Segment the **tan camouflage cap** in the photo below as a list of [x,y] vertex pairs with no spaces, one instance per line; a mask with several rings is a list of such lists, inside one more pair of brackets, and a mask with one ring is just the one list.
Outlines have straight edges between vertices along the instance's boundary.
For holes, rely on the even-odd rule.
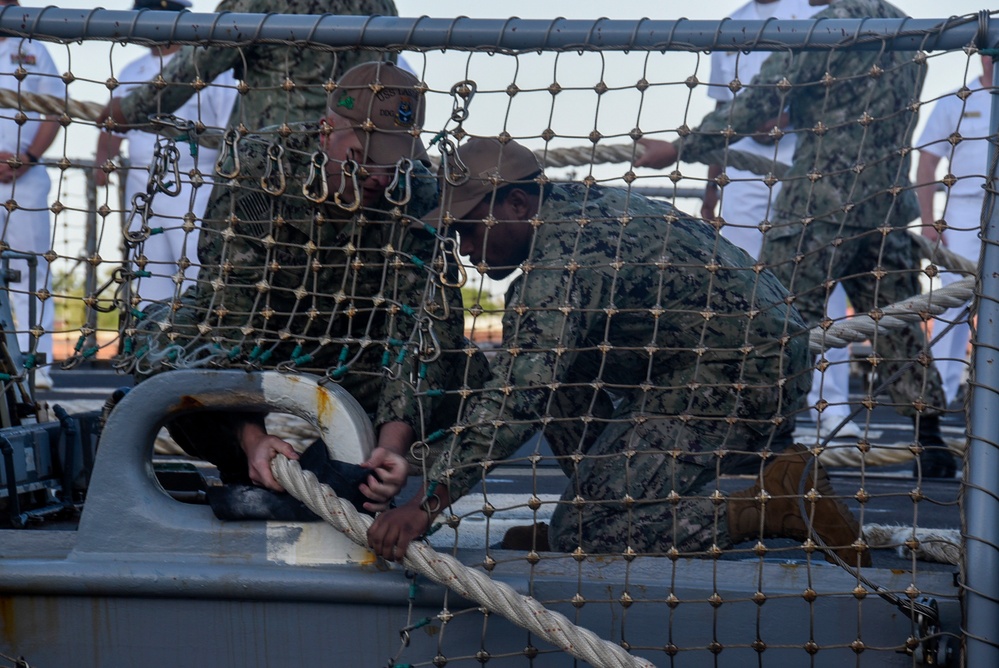
[[473,138],[457,149],[456,154],[468,170],[469,180],[460,186],[444,184],[440,206],[426,215],[423,219],[433,224],[443,218],[447,222],[464,219],[483,199],[492,195],[494,191],[511,184],[528,182],[543,169],[538,159],[530,149],[512,140],[502,143],[496,138]]
[[366,154],[365,163],[393,166],[401,157],[420,160],[429,165],[430,160],[419,134],[425,119],[425,103],[423,91],[418,88],[419,80],[413,75],[390,62],[368,62],[353,67],[341,76],[331,97],[330,110],[351,121]]

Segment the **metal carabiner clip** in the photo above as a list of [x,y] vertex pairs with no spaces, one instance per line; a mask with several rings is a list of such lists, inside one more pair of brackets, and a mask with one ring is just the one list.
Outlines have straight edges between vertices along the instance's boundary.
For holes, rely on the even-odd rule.
[[[337,206],[346,211],[352,213],[357,211],[361,205],[361,190],[357,176],[360,167],[355,160],[348,158],[343,163],[341,167],[342,175],[337,193],[334,196],[334,201]],[[346,183],[348,179],[351,181],[354,198],[353,202],[344,204],[342,196],[346,191]]]
[[[154,192],[161,192],[172,197],[179,195],[182,187],[179,167],[180,153],[173,140],[157,140],[154,150],[153,163],[151,167],[150,180],[149,184],[155,188]],[[171,174],[174,181],[165,181]]]
[[[279,143],[275,141],[268,146],[266,153],[267,162],[264,175],[260,179],[261,188],[267,193],[276,197],[282,195],[286,189],[286,179],[283,160],[284,148]],[[276,173],[276,185],[271,185],[272,178]]]
[[[403,157],[398,160],[395,166],[395,173],[392,181],[385,190],[385,197],[388,202],[399,207],[406,205],[410,201],[412,194],[412,183],[411,179],[414,166],[412,161],[408,158]],[[401,186],[402,190],[402,195],[399,199],[395,199],[394,194]]]
[[[329,186],[326,171],[326,166],[329,159],[327,153],[320,149],[313,153],[311,157],[308,178],[302,187],[303,197],[316,204],[322,204],[329,198]],[[357,187],[355,178],[355,192]],[[359,202],[359,196],[355,199]],[[341,180],[341,188],[343,183]]]
[[419,326],[417,359],[421,362],[427,364],[437,361],[442,356],[442,347],[431,323],[426,320],[422,320]]
[[471,80],[464,80],[453,85],[450,91],[453,101],[451,120],[460,125],[468,118],[469,114],[468,108],[471,101],[477,91],[477,84]]
[[441,166],[444,178],[447,183],[453,186],[461,186],[468,182],[470,176],[470,172],[466,165],[463,163],[457,153],[454,143],[449,139],[445,137],[437,144],[441,153]]
[[[142,192],[136,192],[132,198],[132,207],[125,225],[123,226],[122,231],[123,239],[128,247],[133,247],[143,242],[149,238],[151,231],[148,224],[149,208],[149,195]],[[133,231],[133,223],[137,217],[141,215],[141,224],[137,231]]]
[[[442,286],[449,288],[460,288],[464,287],[467,281],[467,274],[464,266],[460,259],[459,248],[457,241],[452,237],[446,237],[440,241],[442,253],[442,267],[438,277]],[[450,254],[457,269],[459,277],[457,281],[452,282],[448,275],[448,264],[447,257]]]
[[[237,178],[240,172],[240,162],[238,148],[238,144],[240,136],[238,130],[234,128],[229,128],[223,135],[222,142],[218,157],[215,166],[215,171],[218,176],[224,179],[233,179]],[[232,170],[226,171],[223,167],[230,158],[233,162],[233,166]]]
[[[443,322],[450,318],[450,305],[443,290],[439,290],[437,284],[430,280],[429,285],[428,294],[424,304],[423,310],[427,315],[435,320]],[[437,295],[440,295],[440,302],[437,301]]]

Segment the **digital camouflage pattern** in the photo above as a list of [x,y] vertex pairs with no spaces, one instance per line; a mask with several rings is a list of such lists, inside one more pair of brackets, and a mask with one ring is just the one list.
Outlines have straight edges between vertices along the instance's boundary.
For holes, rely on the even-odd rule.
[[[139,323],[135,348],[140,377],[180,365],[218,365],[251,368],[272,368],[319,373],[343,385],[375,419],[376,427],[390,421],[406,421],[421,435],[435,419],[446,425],[453,420],[457,394],[443,396],[444,389],[457,390],[465,381],[468,344],[464,338],[460,290],[442,287],[436,278],[442,270],[439,237],[417,219],[437,204],[437,179],[417,162],[409,204],[397,208],[384,199],[377,207],[351,214],[335,204],[332,192],[326,202],[316,203],[302,195],[306,184],[315,197],[317,181],[326,181],[325,172],[312,170],[312,159],[319,144],[319,125],[301,123],[285,141],[281,168],[272,161],[273,134],[249,135],[238,142],[239,175],[218,187],[205,215],[197,253],[201,264],[196,284],[184,293],[178,304],[156,304],[147,309]],[[231,155],[220,165],[227,173],[236,167]],[[276,194],[281,169],[285,177],[284,193]],[[448,418],[438,414],[444,402],[451,406]],[[481,368],[471,374],[471,383],[481,382]],[[399,202],[404,195],[397,188],[392,197]],[[417,353],[425,354],[427,363],[417,362]],[[434,345],[442,358],[433,362]]]
[[[482,478],[489,465],[512,455],[540,424],[571,481],[553,518],[550,536],[556,550],[621,551],[628,545],[643,552],[698,548],[726,538],[727,518],[715,518],[715,506],[709,499],[692,495],[716,474],[717,452],[759,449],[791,428],[791,415],[810,386],[807,332],[799,315],[785,303],[787,292],[769,272],[755,270],[751,257],[720,236],[714,228],[671,207],[622,190],[579,184],[553,185],[536,218],[537,230],[524,273],[511,284],[506,296],[502,346],[491,361],[492,379],[471,397],[449,452],[436,463],[429,476],[458,496]],[[674,506],[668,496],[674,491],[684,499]],[[503,234],[501,221],[489,234]]]
[[[254,43],[240,46],[183,47],[163,69],[162,78],[168,84],[161,89],[152,84],[137,87],[121,101],[122,112],[129,123],[144,122],[150,114],[174,112],[197,91],[192,85],[198,78],[207,83],[223,72],[234,68],[235,78],[247,84],[247,91],[238,97],[228,127],[244,126],[251,132],[258,132],[265,127],[305,121],[318,121],[327,108],[328,91],[323,86],[354,66],[370,60],[395,59],[394,55],[365,50],[332,51],[299,47],[295,45]],[[221,0],[215,12],[299,14],[373,15],[396,16],[397,11],[393,0]],[[289,89],[286,84],[289,80],[295,85]]]
[[[782,179],[760,258],[789,289],[806,322],[814,326],[824,319],[825,303],[833,288],[828,279],[840,279],[854,308],[862,313],[919,293],[917,250],[904,227],[919,216],[918,204],[909,179],[912,134],[918,120],[918,103],[926,67],[913,52],[832,50],[775,54],[766,60],[758,76],[736,99],[706,116],[696,131],[678,142],[682,160],[697,160],[728,145],[788,109],[797,140],[793,163]],[[902,374],[887,387],[897,410],[910,416],[927,403],[924,414],[935,415],[944,404],[940,376],[925,355],[926,341],[918,322],[877,339],[875,349],[883,360],[878,366],[882,379]],[[813,18],[902,18],[906,14],[882,0],[838,0]],[[880,279],[871,274],[877,267],[885,272]],[[924,360],[905,369],[907,360]],[[737,133],[727,140],[727,128]]]

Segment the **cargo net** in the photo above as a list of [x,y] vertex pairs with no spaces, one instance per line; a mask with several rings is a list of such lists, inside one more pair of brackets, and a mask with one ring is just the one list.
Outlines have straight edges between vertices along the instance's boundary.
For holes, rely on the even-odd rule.
[[[41,162],[54,183],[43,206],[26,206],[20,179],[10,186],[3,248],[38,261],[33,288],[9,281],[7,294],[36,297],[35,317],[16,312],[24,369],[75,369],[99,357],[138,377],[188,367],[311,373],[348,388],[374,420],[403,419],[415,427],[410,494],[422,494],[438,515],[426,540],[441,551],[481,550],[469,565],[487,575],[526,572],[532,582],[556,574],[560,585],[532,593],[584,625],[599,608],[613,610],[604,640],[666,666],[683,654],[744,652],[774,666],[837,653],[850,662],[937,650],[938,616],[923,595],[959,557],[957,487],[929,479],[959,472],[964,439],[962,395],[945,396],[929,342],[954,331],[965,347],[942,358],[964,375],[986,163],[956,172],[957,155],[989,134],[968,127],[983,96],[977,49],[939,54],[871,50],[781,51],[761,67],[749,42],[744,51],[716,54],[731,73],[720,79],[705,52],[597,53],[404,52],[427,110],[418,134],[435,164],[424,166],[411,154],[380,166],[326,155],[333,128],[315,123],[334,101],[351,53],[287,47],[321,62],[318,78],[291,67],[276,87],[255,91],[245,78],[209,81],[193,70],[176,84],[153,73],[129,80],[115,46],[102,73],[55,75],[63,90],[54,97],[14,90],[3,119],[28,131],[45,112],[64,128]],[[580,641],[511,630],[495,616],[490,593],[429,607],[419,591],[427,576],[415,574],[392,665],[471,665],[501,656],[578,650]],[[94,144],[96,114],[127,85],[155,79],[144,126],[142,158],[97,160],[79,148]],[[920,144],[918,119],[945,102],[957,108],[953,123]],[[929,93],[922,86],[938,57],[948,72],[965,72],[961,90]],[[52,235],[42,247],[15,240],[14,229],[27,214],[41,215]],[[471,220],[450,215],[463,193],[487,181]],[[504,173],[519,144],[533,152],[539,168]],[[274,433],[305,445],[315,434],[275,418]],[[464,148],[484,137],[499,157],[487,168]],[[936,155],[930,175],[913,184],[914,156]],[[663,146],[669,141],[680,162],[643,168]],[[158,108],[180,90],[191,94],[187,110]],[[69,83],[95,91],[93,104],[74,103]],[[875,583],[864,574],[872,564],[896,570]],[[254,67],[250,47],[235,49],[242,72]],[[931,207],[921,234],[917,194]],[[392,177],[368,194],[378,168]],[[396,54],[364,52],[365,59],[393,59]],[[455,501],[438,508],[444,486]],[[960,234],[975,240],[955,254]]]

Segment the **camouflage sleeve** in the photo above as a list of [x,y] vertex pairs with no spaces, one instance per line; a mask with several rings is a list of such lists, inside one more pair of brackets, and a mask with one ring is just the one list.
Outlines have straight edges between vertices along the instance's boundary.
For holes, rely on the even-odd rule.
[[[173,113],[195,94],[196,90],[191,84],[199,77],[206,82],[211,82],[218,75],[233,68],[240,56],[240,49],[228,47],[205,47],[188,45],[181,48],[162,70],[161,75],[167,85],[161,88],[151,82],[136,86],[121,101],[121,110],[128,124],[143,123],[149,115],[155,113]],[[252,12],[255,0],[222,0],[216,8],[216,12]]]
[[[430,473],[430,479],[449,486],[452,500],[467,492],[485,473],[482,462],[497,462],[512,455],[538,428],[540,418],[548,413],[554,391],[564,382],[602,307],[609,297],[610,287],[590,272],[586,280],[565,269],[561,258],[573,256],[571,245],[564,248],[550,247],[538,257],[560,258],[546,265],[539,264],[512,284],[507,294],[503,324],[504,339],[502,348],[490,363],[492,378],[471,400],[463,418],[462,429],[451,449],[436,461]],[[574,256],[580,264],[608,262],[612,259],[601,254],[601,258]]]

